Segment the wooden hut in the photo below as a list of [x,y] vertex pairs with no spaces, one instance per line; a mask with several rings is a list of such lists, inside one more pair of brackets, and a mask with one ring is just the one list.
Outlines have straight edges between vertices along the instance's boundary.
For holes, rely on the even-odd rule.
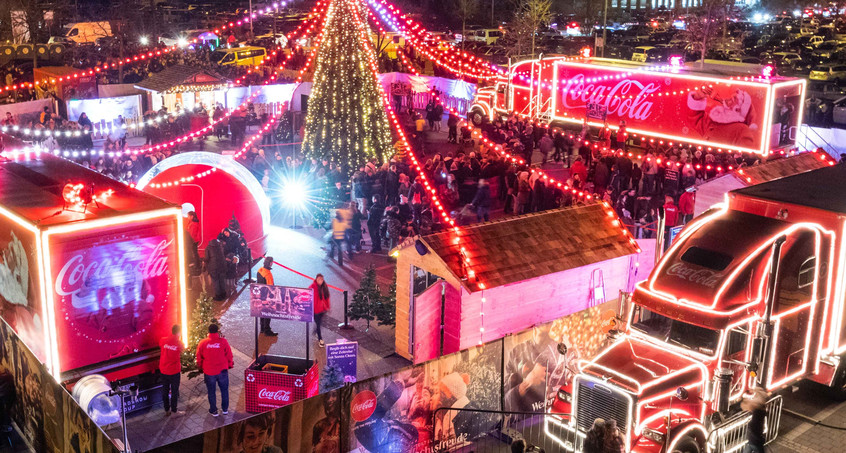
[[[417,363],[488,341],[579,311],[617,297],[620,290],[628,290],[634,283],[638,247],[609,206],[599,203],[586,206],[563,208],[460,228],[460,233],[450,230],[408,240],[391,253],[397,257],[397,318],[395,347],[398,354]],[[466,259],[470,259],[473,268],[466,267]],[[484,282],[484,290],[480,289],[479,282]]]

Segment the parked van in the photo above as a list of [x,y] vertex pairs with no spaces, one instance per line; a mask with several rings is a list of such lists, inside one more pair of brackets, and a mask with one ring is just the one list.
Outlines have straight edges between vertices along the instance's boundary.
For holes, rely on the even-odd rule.
[[250,46],[225,49],[220,49],[211,53],[211,60],[221,65],[229,65],[244,66],[257,65],[262,61],[266,54],[266,49],[262,47]]
[[78,44],[94,44],[98,38],[110,37],[113,36],[110,23],[107,21],[99,22],[87,22],[73,23],[66,26],[68,30],[65,36],[68,40]]
[[497,40],[503,36],[503,32],[498,29],[481,29],[475,31],[472,35],[471,40],[482,42],[489,45],[494,44]]
[[656,48],[653,46],[639,46],[634,49],[631,57],[631,61],[646,63],[647,61],[649,51]]

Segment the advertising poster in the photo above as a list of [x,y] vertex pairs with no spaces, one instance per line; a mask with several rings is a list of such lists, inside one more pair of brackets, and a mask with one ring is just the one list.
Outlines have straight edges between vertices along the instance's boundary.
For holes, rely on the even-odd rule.
[[38,289],[37,256],[34,233],[21,227],[16,223],[5,219],[0,225],[0,315],[41,362],[46,362],[46,346],[44,342],[44,323],[41,298]]
[[[580,359],[589,359],[597,352],[607,332],[609,315],[599,307],[593,307],[505,338],[504,410],[520,412],[544,412],[552,403],[559,388],[570,382],[577,371],[577,364]],[[562,355],[558,350],[558,343],[567,345],[567,353]]]
[[304,322],[313,322],[313,312],[314,306],[312,289],[308,288],[298,288],[257,284],[250,284],[250,313],[252,317],[261,317],[273,319],[290,320]]
[[[397,373],[353,384],[349,409],[351,428],[350,445],[353,452],[415,452],[454,451],[470,444],[471,440],[483,435],[493,428],[495,422],[492,418],[476,412],[471,409],[499,410],[501,376],[498,370],[501,358],[500,342],[494,343],[453,354],[427,364],[408,368]],[[452,408],[448,410],[435,411],[440,407]]]
[[340,452],[341,405],[340,392],[335,390],[300,402],[291,406],[291,416],[288,428],[288,453],[335,453]]
[[797,136],[801,118],[799,117],[802,106],[802,86],[798,84],[779,86],[774,89],[774,107],[773,109],[770,148],[792,147],[796,144]]
[[358,342],[343,342],[345,343],[326,344],[327,367],[334,365],[340,370],[344,377],[344,383],[352,383],[357,381],[357,366]]
[[261,414],[239,421],[205,433],[203,453],[288,453],[287,444],[287,430],[291,411],[287,408]]
[[56,236],[51,245],[51,273],[56,304],[57,332],[62,371],[76,368],[157,347],[158,339],[169,334],[171,326],[177,322],[179,308],[177,240],[175,220],[169,219],[152,222],[144,226],[118,227],[107,230],[92,230]]
[[[664,138],[708,142],[715,147],[727,147],[760,153],[768,133],[767,116],[767,97],[768,89],[766,85],[737,82],[731,83],[717,83],[694,76],[661,71],[649,72],[623,72],[615,68],[567,62],[557,62],[544,72],[543,77],[552,80],[557,77],[557,85],[554,96],[555,118],[580,121],[592,115],[602,105],[609,125],[616,126],[625,121],[628,129],[663,135]],[[514,109],[520,111],[522,107],[520,97],[516,95]],[[515,79],[518,84],[525,86],[526,80]],[[523,93],[525,89],[517,88],[517,93]]]

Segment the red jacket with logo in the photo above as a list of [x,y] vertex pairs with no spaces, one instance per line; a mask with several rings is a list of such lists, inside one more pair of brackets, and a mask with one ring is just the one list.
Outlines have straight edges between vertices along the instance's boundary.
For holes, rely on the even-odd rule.
[[162,374],[171,375],[178,374],[181,370],[181,354],[183,347],[178,336],[176,334],[167,336],[161,338],[159,343],[161,351],[160,354],[160,370]]
[[667,227],[673,227],[677,225],[679,213],[678,208],[673,202],[667,202],[663,206],[665,213],[665,222]]
[[210,375],[216,375],[225,370],[234,367],[233,355],[229,344],[227,340],[220,337],[220,333],[210,333],[207,338],[200,341],[197,351],[196,358],[198,368],[205,374]]

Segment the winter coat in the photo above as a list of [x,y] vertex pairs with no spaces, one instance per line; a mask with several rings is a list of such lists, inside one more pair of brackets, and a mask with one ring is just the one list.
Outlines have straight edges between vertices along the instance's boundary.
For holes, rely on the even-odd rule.
[[325,297],[320,294],[319,287],[317,282],[313,282],[310,286],[313,292],[314,302],[314,314],[322,313],[327,311],[331,308],[330,299],[329,297]]

